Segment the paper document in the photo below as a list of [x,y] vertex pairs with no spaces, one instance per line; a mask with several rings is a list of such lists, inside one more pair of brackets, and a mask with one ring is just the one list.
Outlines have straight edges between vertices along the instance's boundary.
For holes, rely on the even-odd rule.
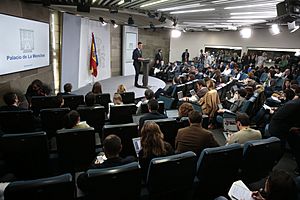
[[228,196],[233,200],[254,200],[251,195],[252,195],[252,191],[250,191],[244,183],[240,180],[235,182],[234,182],[231,187],[228,193]]

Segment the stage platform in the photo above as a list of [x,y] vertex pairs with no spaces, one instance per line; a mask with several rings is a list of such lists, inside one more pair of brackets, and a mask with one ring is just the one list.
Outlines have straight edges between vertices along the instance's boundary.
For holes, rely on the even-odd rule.
[[[144,91],[147,89],[142,88],[138,88],[133,86],[134,82],[134,75],[129,75],[131,76],[122,76],[114,77],[107,79],[99,81],[101,83],[102,87],[102,92],[105,93],[110,93],[111,99],[117,90],[117,88],[120,84],[124,84],[127,90],[127,92],[135,92],[135,98],[139,98],[144,97]],[[149,75],[148,84],[149,88],[153,90],[155,93],[159,88],[163,88],[166,86],[165,82],[157,78],[150,76]],[[76,90],[72,91],[73,94],[84,95],[91,91],[92,89],[92,83],[89,84]],[[139,84],[142,85],[142,75],[140,75],[139,78]]]

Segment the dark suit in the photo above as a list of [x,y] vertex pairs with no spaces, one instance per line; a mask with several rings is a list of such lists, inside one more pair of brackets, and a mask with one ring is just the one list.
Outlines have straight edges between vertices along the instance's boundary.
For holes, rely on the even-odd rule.
[[186,128],[179,129],[175,140],[175,144],[176,152],[180,153],[188,151],[192,151],[198,155],[200,155],[203,149],[212,147],[216,147],[219,146],[212,134],[211,132],[205,129],[199,124],[192,124],[188,127],[184,127]]
[[149,113],[146,113],[140,118],[139,123],[139,129],[141,130],[142,127],[145,121],[147,120],[162,119],[167,118],[167,116],[159,113],[158,111],[153,111]]
[[188,62],[189,60],[189,53],[187,52],[183,52],[182,57],[182,62]]
[[[155,56],[155,67],[157,68],[161,67],[161,61],[163,61],[163,58],[162,53],[157,53]],[[158,64],[157,62],[158,60]]]
[[135,80],[134,85],[137,86],[138,84],[138,79],[140,71],[141,65],[141,61],[138,60],[138,58],[142,58],[142,51],[137,48],[133,51],[132,59],[134,60],[133,63],[135,70]]

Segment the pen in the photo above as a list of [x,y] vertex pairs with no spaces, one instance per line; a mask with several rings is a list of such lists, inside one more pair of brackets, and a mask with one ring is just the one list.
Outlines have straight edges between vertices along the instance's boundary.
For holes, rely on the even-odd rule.
[[232,198],[236,200],[238,200],[238,198],[232,195],[231,196]]

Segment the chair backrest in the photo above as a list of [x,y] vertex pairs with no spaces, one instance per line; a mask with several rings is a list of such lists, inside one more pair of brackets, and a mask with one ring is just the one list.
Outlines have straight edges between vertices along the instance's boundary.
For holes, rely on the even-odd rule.
[[124,104],[129,104],[134,103],[135,97],[135,93],[133,92],[123,92],[125,93],[120,93],[121,97],[122,95],[122,100]]
[[72,110],[76,110],[78,106],[84,104],[84,96],[82,95],[63,95],[64,103],[64,107],[66,108],[70,108]]
[[49,158],[48,148],[47,137],[45,132],[34,132],[32,133],[10,134],[4,134],[0,139],[0,148],[4,155],[4,158],[8,165],[10,170],[15,174],[17,178],[24,179],[30,179],[39,178],[44,176],[48,174],[48,156]]
[[110,108],[110,119],[109,119],[111,124],[117,124],[132,123],[133,121],[132,115],[136,113],[137,108],[135,104],[125,104],[123,105],[111,105]]
[[[164,101],[158,101],[159,105],[158,112],[162,114],[165,114],[165,108]],[[149,113],[148,106],[148,104],[146,103],[142,103],[141,106],[141,113]]]
[[77,109],[78,113],[79,111],[81,121],[86,121],[89,125],[90,126],[95,128],[95,130],[100,131],[102,131],[102,128],[105,122],[105,110],[104,106],[103,106],[81,107],[79,106]]
[[105,107],[105,112],[108,113],[108,108],[109,110],[108,104],[111,102],[110,95],[109,93],[104,93],[96,95],[96,103],[101,105]]
[[243,156],[242,169],[242,180],[246,182],[254,182],[266,177],[280,159],[282,155],[280,143],[280,139],[274,137],[270,137],[272,138],[257,140],[249,141],[244,144]]
[[211,195],[218,195],[227,193],[232,183],[236,180],[238,176],[238,172],[242,161],[243,150],[240,144],[230,144],[232,145],[204,149],[201,153],[197,163],[197,176],[200,186],[201,190],[205,191]]
[[190,93],[190,90],[194,89],[194,82],[192,81],[188,81],[190,82],[185,83],[185,87],[186,95],[187,97]]
[[77,129],[66,129],[58,130],[56,138],[57,144],[57,149],[59,160],[60,165],[63,171],[69,171],[73,172],[86,170],[90,165],[96,156],[95,149],[95,133],[94,128],[79,128]]
[[124,199],[139,199],[141,190],[141,173],[140,168],[137,162],[133,162],[131,163],[115,167],[100,169],[91,169],[86,172],[87,178],[83,184],[85,185],[86,189],[84,192],[88,199],[99,199],[97,198],[119,200]]
[[47,132],[48,137],[52,137],[55,135],[56,131],[63,128],[64,126],[64,116],[71,110],[68,108],[54,108],[52,109],[42,109],[40,112],[42,123],[42,129]]
[[175,120],[177,119],[171,118],[165,118],[167,119],[163,119],[149,120],[156,122],[159,126],[161,130],[164,135],[164,140],[172,145],[173,149],[175,146],[175,139],[177,135],[178,129],[181,128],[180,124]]
[[149,191],[150,195],[169,193],[175,192],[179,190],[185,190],[192,187],[196,171],[196,154],[190,151],[184,153],[163,157],[156,158],[152,159],[149,165],[146,183],[147,187]]
[[71,174],[63,174],[63,175],[52,177],[40,179],[23,181],[18,181],[12,182],[5,188],[4,193],[4,198],[7,200],[17,200],[24,199],[39,200],[43,199],[44,200],[48,200],[63,199],[70,200],[74,199],[74,186]]
[[178,93],[180,91],[184,92],[182,93],[185,94],[185,84],[179,84],[181,85],[176,85],[176,88],[175,86],[171,96],[172,97],[178,100],[177,92]]
[[53,108],[58,108],[59,106],[57,102],[57,96],[33,96],[31,99],[31,109],[35,112],[33,113],[38,114],[40,110],[44,109]]
[[19,133],[30,132],[34,131],[35,125],[33,113],[33,111],[29,110],[20,111],[1,111],[0,114],[0,128],[3,132],[7,134],[12,133]]
[[176,105],[175,98],[168,97],[166,96],[160,95],[158,99],[158,101],[163,101],[164,103],[165,109],[168,110],[175,108],[176,108]]
[[132,156],[136,156],[136,153],[133,145],[132,138],[134,138],[138,137],[138,125],[134,123],[130,123],[128,124],[108,125],[104,125],[103,129],[102,142],[108,135],[113,134],[114,134],[121,138],[122,144],[122,151],[120,152],[120,156],[123,157],[131,155]]

